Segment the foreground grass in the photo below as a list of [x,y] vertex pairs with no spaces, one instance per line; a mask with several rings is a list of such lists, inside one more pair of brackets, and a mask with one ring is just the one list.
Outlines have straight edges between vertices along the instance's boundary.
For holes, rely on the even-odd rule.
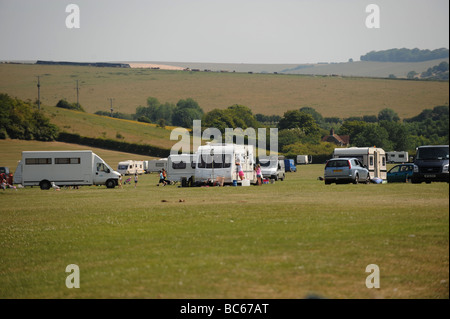
[[[78,190],[42,191],[36,188],[2,191],[0,214],[0,298],[302,298],[312,293],[331,298],[448,298],[449,262],[449,215],[448,184],[326,185],[316,179],[322,173],[323,165],[301,166],[299,172],[289,174],[286,181],[260,187],[182,188],[176,186],[156,187],[157,175],[141,175],[137,188],[129,185],[111,190],[101,187],[84,187]],[[65,267],[75,263],[80,267],[81,289],[67,289]],[[366,289],[367,264],[376,264],[380,267],[381,289]]]

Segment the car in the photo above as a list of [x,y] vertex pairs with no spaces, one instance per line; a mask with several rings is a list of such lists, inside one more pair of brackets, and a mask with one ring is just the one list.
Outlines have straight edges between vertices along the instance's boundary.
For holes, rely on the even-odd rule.
[[387,179],[388,183],[399,182],[408,182],[410,181],[413,174],[414,166],[415,165],[411,163],[409,164],[400,164],[393,167],[387,172]]
[[325,166],[324,176],[324,180],[325,184],[337,183],[352,183],[357,184],[361,182],[368,184],[370,183],[370,177],[369,170],[356,158],[334,158],[329,160],[328,160]]

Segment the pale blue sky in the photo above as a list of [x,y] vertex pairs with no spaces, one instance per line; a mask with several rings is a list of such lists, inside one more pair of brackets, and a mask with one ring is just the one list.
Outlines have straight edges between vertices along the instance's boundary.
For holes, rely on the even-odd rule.
[[[449,46],[449,0],[236,0],[15,0],[0,0],[0,60],[111,61],[161,61],[184,62],[261,63],[293,64],[323,62],[344,62],[351,58],[358,61],[360,56],[370,51],[404,47],[408,48],[435,49]],[[372,3],[380,7],[380,29],[368,29],[365,24],[367,14],[364,8]],[[70,29],[66,28],[66,6],[73,3],[80,7],[80,29]]]

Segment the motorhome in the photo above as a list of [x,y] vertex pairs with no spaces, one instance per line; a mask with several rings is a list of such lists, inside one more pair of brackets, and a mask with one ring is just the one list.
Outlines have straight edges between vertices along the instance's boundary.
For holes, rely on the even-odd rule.
[[297,164],[303,164],[303,165],[307,164],[311,164],[312,162],[312,156],[310,155],[297,155]]
[[[248,185],[249,182],[253,184],[256,183],[255,160],[254,149],[253,145],[243,145],[227,143],[228,144],[214,143],[208,143],[210,144],[199,146],[196,157],[195,178],[196,183],[212,183],[221,178],[224,184],[229,184],[233,183],[244,185]],[[239,163],[244,173],[244,180],[241,180],[238,175],[238,168],[237,163]]]
[[156,173],[163,169],[167,170],[168,160],[168,158],[160,158],[162,159],[157,159],[146,161],[144,161],[144,169],[145,173]]
[[406,163],[409,161],[408,152],[404,151],[392,151],[390,152],[386,152],[386,156],[388,164],[389,163]]
[[261,167],[261,172],[263,177],[275,180],[279,180],[283,181],[285,178],[285,165],[284,156],[279,156],[276,155],[272,156],[259,156],[258,161]]
[[15,171],[14,178],[14,183],[26,186],[40,186],[41,189],[50,189],[53,183],[58,186],[104,185],[109,188],[113,188],[117,185],[120,174],[114,170],[96,154],[89,150],[84,151],[26,151],[22,152],[22,157]]
[[184,177],[187,181],[194,182],[195,170],[196,159],[194,154],[174,154],[169,156],[166,162],[168,167],[166,168],[167,174],[167,180],[171,182],[181,182]]
[[118,165],[118,172],[123,175],[133,175],[137,173],[139,175],[144,173],[144,162],[142,161],[126,160],[128,161],[119,162]]
[[356,158],[365,166],[366,166],[369,171],[371,179],[375,178],[379,178],[383,180],[387,179],[386,155],[385,151],[381,148],[373,147],[351,147],[349,148],[335,148],[333,154],[333,158],[347,158],[351,157]]

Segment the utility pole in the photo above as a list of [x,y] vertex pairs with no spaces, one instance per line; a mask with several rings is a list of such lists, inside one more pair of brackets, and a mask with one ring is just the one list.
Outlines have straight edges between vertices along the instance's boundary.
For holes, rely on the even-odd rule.
[[113,102],[114,98],[109,98],[110,102],[110,113],[111,111],[110,116],[113,117]]
[[40,112],[40,78],[41,77],[37,76],[38,80],[37,86],[38,90],[38,109]]
[[79,100],[79,91],[78,80],[76,80],[77,86],[76,84],[77,99],[77,106],[78,110],[80,109]]

